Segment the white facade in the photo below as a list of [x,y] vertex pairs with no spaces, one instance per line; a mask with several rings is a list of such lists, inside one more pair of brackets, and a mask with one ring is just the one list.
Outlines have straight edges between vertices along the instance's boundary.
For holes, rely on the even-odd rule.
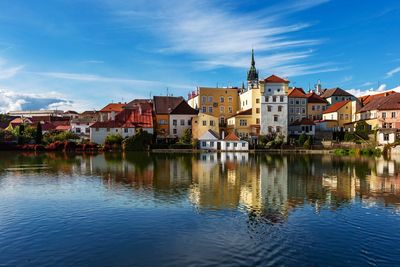
[[170,114],[169,125],[170,132],[169,135],[172,136],[180,138],[184,133],[186,129],[191,129],[192,126],[191,121],[192,123],[192,118],[197,116],[198,115],[186,114]]
[[[119,134],[124,138],[130,137],[135,135],[136,131],[136,128],[95,128],[91,127],[90,130],[90,141],[94,143],[100,144],[104,144],[106,137],[111,134]],[[154,131],[153,128],[143,128],[143,130],[149,132],[147,133],[153,134]]]
[[287,84],[285,83],[264,83],[264,90],[260,93],[262,94],[261,101],[261,128],[260,135],[266,135],[274,133],[283,135],[285,143],[287,141],[288,133],[288,107]]
[[90,137],[90,127],[94,122],[89,123],[81,122],[76,122],[70,121],[71,131],[79,136],[84,137]]
[[397,141],[397,137],[396,137],[398,133],[397,134],[397,129],[389,129],[392,131],[378,131],[377,137],[379,145],[392,144],[396,142]]
[[218,150],[218,147],[219,139],[215,136],[209,131],[207,131],[198,139],[200,144],[200,149],[211,150]]
[[233,141],[221,140],[220,143],[221,150],[226,151],[248,151],[249,149],[249,144],[247,141],[241,140],[237,141]]

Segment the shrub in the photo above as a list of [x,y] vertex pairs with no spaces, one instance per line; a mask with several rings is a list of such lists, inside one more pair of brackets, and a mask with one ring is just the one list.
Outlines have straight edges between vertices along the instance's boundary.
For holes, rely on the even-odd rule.
[[192,144],[176,143],[169,146],[171,147],[169,148],[174,149],[192,149],[192,147],[193,149]]
[[122,144],[123,138],[120,134],[109,134],[106,138],[105,140],[105,144],[109,146],[113,146],[115,145],[120,146]]
[[192,143],[191,142],[192,136],[191,130],[192,129],[189,128],[185,129],[184,133],[180,139],[179,138],[179,143],[188,144]]
[[306,149],[310,149],[311,147],[311,139],[309,136],[308,139],[304,142],[303,147]]
[[147,150],[152,143],[153,138],[152,135],[142,129],[138,129],[136,132],[135,136],[130,137],[124,140],[122,144],[123,144],[123,149],[125,150],[134,151],[138,151]]
[[307,140],[307,136],[304,134],[302,134],[299,136],[298,143],[300,146],[303,146],[304,144]]

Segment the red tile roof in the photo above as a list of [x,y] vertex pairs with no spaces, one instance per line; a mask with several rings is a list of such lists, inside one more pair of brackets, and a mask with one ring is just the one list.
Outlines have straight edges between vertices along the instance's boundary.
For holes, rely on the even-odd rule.
[[279,77],[275,75],[272,75],[264,79],[264,82],[267,83],[289,83],[289,81],[285,79]]
[[64,131],[69,131],[71,127],[69,126],[71,125],[59,125],[55,127],[55,130]]
[[361,96],[358,98],[361,102],[362,105],[366,105],[374,99],[387,96],[391,94],[397,93],[394,91],[388,91],[386,92],[381,92],[383,93],[369,95]]
[[224,139],[226,141],[240,141],[240,138],[237,136],[232,132],[228,134]]
[[328,107],[323,113],[323,114],[335,112],[337,111],[351,101],[349,100],[344,101],[338,102]]
[[400,93],[394,93],[387,96],[373,99],[371,101],[358,111],[358,113],[374,110],[400,110]]
[[100,112],[113,112],[111,111],[117,112],[121,112],[127,104],[119,103],[110,103],[100,110]]
[[182,100],[184,100],[183,97],[162,96],[161,96],[155,96],[153,97],[154,103],[154,108],[155,114],[170,114],[170,113],[177,105],[181,103]]
[[306,94],[308,103],[327,103],[327,101],[326,100],[315,93],[313,92]]
[[289,89],[288,93],[288,97],[305,98],[307,97],[305,93],[302,88],[292,88],[294,89]]

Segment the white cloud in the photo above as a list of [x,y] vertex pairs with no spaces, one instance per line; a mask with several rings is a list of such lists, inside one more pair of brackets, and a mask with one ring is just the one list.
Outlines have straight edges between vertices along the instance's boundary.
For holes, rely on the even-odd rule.
[[7,79],[13,77],[18,74],[23,67],[24,66],[6,66],[8,62],[0,58],[0,79]]
[[393,69],[386,73],[386,78],[392,77],[394,75],[400,72],[400,66],[398,67]]
[[[252,47],[256,50],[257,55],[256,60],[259,67],[264,67],[271,71],[270,58],[275,57],[280,59],[278,71],[283,71],[282,75],[289,74],[293,76],[322,72],[337,71],[336,67],[322,67],[325,63],[321,62],[319,68],[313,67],[309,64],[297,62],[310,57],[314,51],[310,49],[306,50],[304,48],[321,44],[322,39],[293,38],[291,34],[297,32],[302,31],[311,26],[309,23],[287,23],[289,14],[316,6],[328,1],[325,0],[291,1],[251,13],[245,13],[235,10],[234,6],[215,1],[197,1],[189,0],[184,2],[171,0],[173,1],[138,1],[128,2],[109,1],[115,15],[121,22],[134,28],[150,32],[157,38],[161,39],[159,53],[188,53],[199,58],[196,63],[200,63],[200,67],[210,68],[227,67],[249,67],[249,53]],[[146,27],[142,28],[142,20],[146,20]]]
[[393,88],[389,89],[387,89],[387,85],[386,84],[382,84],[377,88],[371,88],[367,90],[356,89],[352,89],[346,90],[350,93],[357,97],[365,95],[372,95],[390,91],[394,91],[400,93],[400,86],[397,86]]
[[373,83],[371,82],[366,82],[362,84],[361,87],[364,87],[373,85]]

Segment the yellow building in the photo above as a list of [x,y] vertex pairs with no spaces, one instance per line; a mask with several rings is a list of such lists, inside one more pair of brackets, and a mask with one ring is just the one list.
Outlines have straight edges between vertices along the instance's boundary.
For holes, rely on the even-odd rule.
[[238,112],[238,113],[231,117],[227,119],[227,128],[229,132],[235,132],[238,137],[243,138],[247,138],[251,136],[252,135],[254,135],[252,131],[252,127],[251,123],[252,123],[254,118],[252,114],[252,110],[250,107],[250,109]]
[[332,121],[337,121],[337,130],[343,130],[345,125],[346,124],[352,121],[352,101],[348,100],[340,102],[338,102],[328,107],[323,113],[323,120]]
[[307,94],[307,110],[308,118],[312,120],[322,120],[322,115],[325,110],[326,110],[328,103],[327,101],[312,91],[311,93]]
[[212,116],[208,114],[204,113],[199,113],[197,116],[193,117],[192,122],[192,135],[193,139],[197,139],[203,135],[203,134],[209,130],[211,130],[217,133],[219,133],[220,127],[219,129],[218,117]]
[[198,87],[196,91],[189,95],[188,104],[193,108],[199,110],[199,113],[207,114],[218,118],[218,122],[222,127],[226,125],[226,118],[230,117],[236,113],[239,107],[239,102],[238,104],[239,96],[239,88],[220,88]]

